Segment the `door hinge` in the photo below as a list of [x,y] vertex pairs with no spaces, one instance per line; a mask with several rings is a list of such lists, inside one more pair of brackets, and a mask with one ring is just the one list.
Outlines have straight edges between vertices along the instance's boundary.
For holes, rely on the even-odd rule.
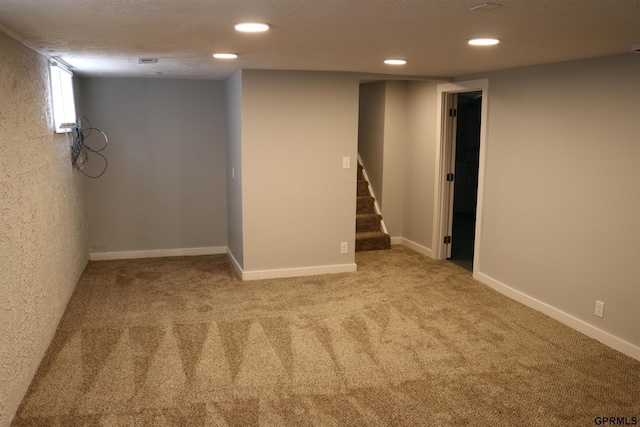
[[453,182],[454,180],[455,175],[452,173],[448,173],[446,177],[446,181],[449,182]]
[[449,117],[457,117],[457,109],[453,108],[450,108],[449,111]]
[[451,242],[451,236],[445,236],[444,239],[444,243],[446,244],[450,244]]

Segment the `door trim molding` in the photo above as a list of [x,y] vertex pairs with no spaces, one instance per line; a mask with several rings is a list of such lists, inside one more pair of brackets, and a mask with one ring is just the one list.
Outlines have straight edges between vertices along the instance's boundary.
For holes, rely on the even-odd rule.
[[444,217],[445,209],[444,205],[446,188],[446,179],[443,173],[446,169],[445,158],[447,140],[445,129],[446,121],[448,116],[446,98],[448,94],[478,91],[482,91],[482,105],[480,135],[480,144],[476,222],[474,252],[474,258],[473,277],[478,274],[480,263],[480,252],[482,236],[481,232],[482,222],[485,162],[487,147],[488,99],[489,79],[474,80],[441,84],[437,86],[436,154],[435,179],[434,210],[435,216],[432,247],[434,259],[443,259],[445,250],[444,245],[444,238],[446,231],[446,221]]

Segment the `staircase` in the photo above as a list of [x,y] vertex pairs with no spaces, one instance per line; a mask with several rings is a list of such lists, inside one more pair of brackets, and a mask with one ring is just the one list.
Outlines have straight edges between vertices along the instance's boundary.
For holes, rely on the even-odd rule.
[[390,237],[384,230],[382,223],[382,216],[377,212],[375,200],[370,191],[368,182],[363,171],[363,166],[358,162],[357,187],[356,233],[355,240],[355,251],[360,251],[390,249]]

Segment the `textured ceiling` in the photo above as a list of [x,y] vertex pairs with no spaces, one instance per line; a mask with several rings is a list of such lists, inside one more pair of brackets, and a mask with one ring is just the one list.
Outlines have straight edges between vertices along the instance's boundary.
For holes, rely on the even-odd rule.
[[[80,75],[150,77],[150,72],[161,72],[163,77],[220,79],[241,68],[256,69],[324,70],[430,77],[451,77],[485,71],[578,59],[628,53],[631,44],[640,42],[640,0],[488,0],[502,7],[469,10],[484,0],[46,0],[0,0],[0,29],[38,51],[64,60]],[[241,34],[233,29],[233,23],[255,20],[269,23],[273,27],[266,34]],[[496,37],[502,41],[498,46],[481,48],[468,46],[466,42],[471,37]],[[214,60],[211,55],[215,50],[239,53],[239,59],[232,61]],[[389,57],[406,58],[409,64],[401,67],[384,65],[382,60]],[[158,57],[158,64],[138,64],[138,57]]]

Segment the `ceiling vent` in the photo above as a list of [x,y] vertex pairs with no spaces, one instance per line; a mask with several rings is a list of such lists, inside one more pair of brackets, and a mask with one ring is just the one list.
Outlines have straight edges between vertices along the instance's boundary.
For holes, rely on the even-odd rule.
[[139,58],[138,61],[139,64],[154,64],[158,62],[158,58]]

